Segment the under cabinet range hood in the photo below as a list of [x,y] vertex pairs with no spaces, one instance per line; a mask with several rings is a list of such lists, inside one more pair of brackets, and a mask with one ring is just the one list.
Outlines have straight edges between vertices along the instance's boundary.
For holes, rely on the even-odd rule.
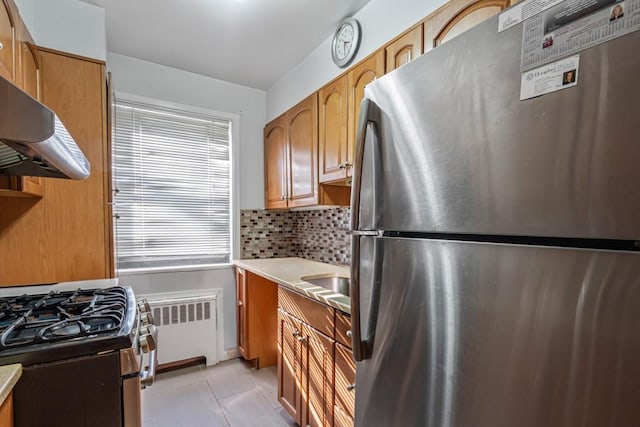
[[76,179],[80,180],[88,178],[90,171],[90,164],[65,127],[55,113],[4,78],[0,77],[0,174],[6,175],[31,176]]

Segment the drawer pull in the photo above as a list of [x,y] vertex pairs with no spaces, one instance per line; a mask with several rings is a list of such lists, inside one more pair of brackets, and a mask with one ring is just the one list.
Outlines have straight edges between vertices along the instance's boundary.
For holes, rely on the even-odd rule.
[[302,336],[298,335],[297,338],[298,342],[303,343],[307,341],[307,338],[306,338]]
[[298,330],[294,330],[293,334],[292,332],[293,337],[298,337],[300,336],[300,332]]
[[352,338],[352,332],[351,330],[347,330],[345,334],[346,334],[346,336],[350,338],[351,336]]
[[353,383],[346,386],[347,391],[353,391],[356,387],[356,385],[357,384]]

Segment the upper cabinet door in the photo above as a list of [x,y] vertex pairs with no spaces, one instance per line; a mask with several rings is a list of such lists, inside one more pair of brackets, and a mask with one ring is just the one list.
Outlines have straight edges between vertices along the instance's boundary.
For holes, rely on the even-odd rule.
[[6,1],[0,1],[0,75],[9,80],[14,80],[14,29],[15,23],[11,12],[8,8]]
[[347,75],[348,83],[348,102],[349,106],[348,125],[348,153],[347,157],[348,161],[347,168],[347,176],[352,176],[352,169],[356,139],[357,124],[360,113],[360,106],[361,102],[364,97],[364,90],[366,86],[377,78],[384,75],[385,65],[385,51],[381,49],[374,54],[351,69]]
[[264,132],[265,187],[265,204],[267,209],[283,209],[287,207],[287,180],[288,170],[287,147],[286,116],[283,115],[266,125]]
[[38,99],[38,79],[37,75],[39,66],[34,45],[33,40],[19,14],[15,19],[14,34],[14,46],[15,50],[14,65],[14,83],[34,98]]
[[423,50],[423,27],[421,23],[406,32],[395,40],[390,43],[386,46],[386,73],[387,73],[403,65],[412,61],[422,54]]
[[286,113],[287,121],[287,130],[289,154],[289,174],[287,198],[289,207],[296,207],[309,206],[318,204],[318,176],[317,163],[318,141],[318,95],[314,93]]
[[326,86],[319,91],[319,179],[321,183],[334,181],[346,178],[346,170],[348,150],[347,148],[348,140],[347,134],[348,112],[347,87],[347,76],[345,75]]
[[428,17],[424,22],[424,51],[426,52],[453,38],[478,24],[495,15],[515,3],[513,0],[452,0],[433,14]]

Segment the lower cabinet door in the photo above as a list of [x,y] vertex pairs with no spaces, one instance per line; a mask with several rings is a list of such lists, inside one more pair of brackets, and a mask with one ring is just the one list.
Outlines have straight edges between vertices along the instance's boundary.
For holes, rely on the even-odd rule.
[[246,274],[243,269],[237,268],[236,273],[237,306],[237,342],[238,350],[244,359],[250,359],[247,346],[247,335],[246,312]]
[[302,425],[302,409],[303,403],[301,389],[302,391],[302,342],[298,340],[302,335],[302,326],[300,321],[288,315],[280,309],[278,311],[278,358],[277,362],[278,378],[278,401],[288,413],[292,416],[296,423]]
[[334,340],[303,323],[303,337],[302,341],[304,356],[303,382],[305,387],[303,393],[303,399],[306,403],[303,413],[303,425],[315,427],[333,427],[334,361]]
[[352,350],[339,343],[335,343],[335,393],[334,416],[334,426],[353,426],[354,422],[355,406],[355,362],[352,354]]
[[11,391],[7,396],[4,401],[0,407],[0,426],[7,427],[14,427],[13,418],[13,394]]

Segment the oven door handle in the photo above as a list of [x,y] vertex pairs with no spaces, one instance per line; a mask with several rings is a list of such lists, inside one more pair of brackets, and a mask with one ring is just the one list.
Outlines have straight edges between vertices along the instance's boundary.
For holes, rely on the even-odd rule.
[[147,325],[146,327],[147,333],[140,338],[141,342],[141,347],[143,354],[149,353],[149,365],[145,370],[140,373],[141,379],[141,385],[143,389],[153,384],[155,380],[157,364],[157,353],[158,337],[157,328],[153,325]]
[[143,389],[153,384],[155,380],[156,373],[157,361],[156,351],[154,348],[149,354],[149,366],[141,374],[141,385]]

